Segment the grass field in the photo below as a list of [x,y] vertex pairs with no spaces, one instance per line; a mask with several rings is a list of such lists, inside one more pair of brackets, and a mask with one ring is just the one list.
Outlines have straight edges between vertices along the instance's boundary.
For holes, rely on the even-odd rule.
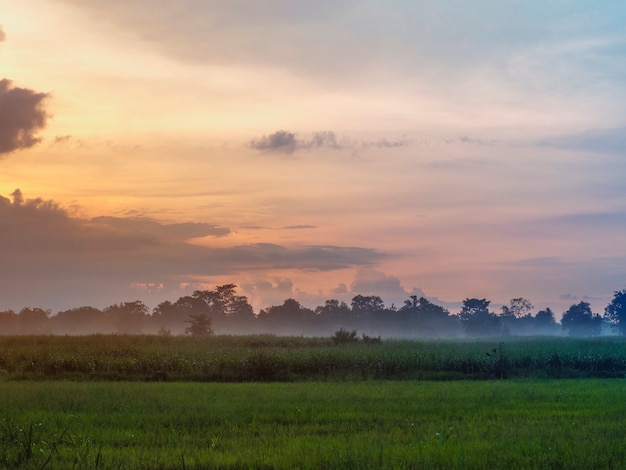
[[626,457],[626,382],[620,379],[542,380],[424,382],[371,381],[331,383],[320,382],[215,384],[207,383],[5,382],[0,386],[0,464],[7,468],[452,468],[623,468]]
[[187,381],[217,382],[341,380],[444,380],[510,378],[624,378],[626,374],[626,340],[618,337],[591,339],[547,338],[510,338],[475,341],[427,341],[387,340],[375,345],[361,343],[337,346],[328,338],[301,338],[266,336],[218,336],[206,338],[147,336],[94,335],[90,336],[50,336],[0,337],[0,378],[24,380]]
[[296,338],[265,336],[192,338],[184,337],[94,335],[82,337],[0,337],[0,468],[350,468],[626,468],[626,342],[620,338],[577,340],[565,338],[508,338],[479,341],[385,341],[381,344],[334,345],[330,338]]

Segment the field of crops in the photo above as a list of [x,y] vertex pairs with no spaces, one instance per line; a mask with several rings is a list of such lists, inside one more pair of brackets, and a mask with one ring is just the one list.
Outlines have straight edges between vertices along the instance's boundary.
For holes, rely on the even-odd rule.
[[0,468],[88,469],[93,468],[352,468],[356,469],[379,468],[622,468],[626,459],[624,430],[626,423],[625,381],[616,379],[532,380],[531,379],[437,382],[390,381],[267,383],[245,383],[5,382],[0,389]]
[[94,335],[90,336],[0,336],[0,378],[26,380],[172,381],[237,382],[257,381],[364,380],[450,380],[461,379],[622,377],[626,377],[626,343],[623,338],[611,337],[592,339],[546,338],[511,338],[500,340],[468,341],[414,341],[386,340],[379,344],[356,343],[336,346],[330,338],[316,338],[261,336],[218,336],[202,338],[185,337]]
[[0,468],[514,468],[620,468],[626,460],[626,400],[626,341],[617,337],[582,340],[563,338],[508,338],[479,341],[412,341],[386,340],[380,343],[355,342],[337,345],[329,338],[250,336],[181,337],[96,335],[71,337],[43,336],[0,337]]

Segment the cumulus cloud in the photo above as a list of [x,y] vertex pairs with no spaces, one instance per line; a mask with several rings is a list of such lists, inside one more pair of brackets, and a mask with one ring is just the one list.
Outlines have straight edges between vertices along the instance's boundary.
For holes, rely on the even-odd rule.
[[26,198],[16,189],[9,198],[0,196],[0,258],[8,269],[0,270],[0,308],[21,308],[26,298],[30,305],[42,305],[48,308],[68,308],[100,300],[100,306],[109,305],[137,292],[137,285],[162,285],[166,287],[156,290],[167,299],[169,286],[185,283],[192,284],[212,276],[236,275],[241,272],[262,272],[273,269],[328,271],[372,264],[383,258],[383,253],[367,248],[322,245],[290,247],[266,243],[221,247],[201,246],[187,241],[199,237],[223,237],[230,232],[228,228],[204,223],[163,224],[155,220],[140,218],[98,217],[90,219],[76,219],[54,201]]
[[1,79],[0,84],[0,155],[10,153],[16,150],[28,148],[33,146],[42,140],[35,134],[46,126],[48,115],[43,107],[44,100],[49,96],[45,93],[39,93],[29,89],[16,87],[7,79]]

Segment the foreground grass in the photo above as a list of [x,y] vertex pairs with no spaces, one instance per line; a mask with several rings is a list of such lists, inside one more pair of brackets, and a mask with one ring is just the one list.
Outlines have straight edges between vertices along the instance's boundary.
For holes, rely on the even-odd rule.
[[216,382],[342,380],[437,380],[513,378],[551,378],[626,377],[626,342],[624,338],[577,339],[561,338],[510,338],[473,341],[417,341],[385,340],[382,344],[370,345],[361,343],[337,346],[328,338],[300,338],[265,336],[218,336],[205,338],[146,336],[93,335],[78,337],[40,336],[12,337],[0,336],[0,378],[21,380],[190,381]]
[[585,380],[533,380],[433,382],[249,383],[245,384],[105,382],[6,382],[0,384],[0,466],[15,468],[427,468],[622,468],[626,459],[626,405],[626,381],[589,379]]

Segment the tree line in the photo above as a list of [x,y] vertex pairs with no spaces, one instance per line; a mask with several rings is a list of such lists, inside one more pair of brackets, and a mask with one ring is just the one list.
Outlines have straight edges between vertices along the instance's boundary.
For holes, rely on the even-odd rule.
[[491,311],[489,299],[466,298],[457,314],[422,297],[410,296],[401,307],[386,306],[379,296],[356,295],[349,304],[332,298],[314,309],[306,308],[293,298],[255,313],[246,296],[237,295],[235,284],[225,284],[210,290],[198,290],[173,302],[164,301],[151,310],[141,301],[124,302],[101,309],[85,306],[57,312],[53,316],[51,311],[40,308],[24,308],[20,311],[0,311],[0,334],[8,335],[31,334],[162,334],[166,335],[257,334],[327,336],[340,329],[387,337],[443,338],[448,337],[481,337],[515,335],[567,335],[577,337],[589,337],[604,334],[626,334],[626,290],[617,291],[602,315],[592,312],[590,304],[583,301],[569,307],[558,323],[550,307],[533,313],[534,305],[523,297],[514,298],[498,312]]

